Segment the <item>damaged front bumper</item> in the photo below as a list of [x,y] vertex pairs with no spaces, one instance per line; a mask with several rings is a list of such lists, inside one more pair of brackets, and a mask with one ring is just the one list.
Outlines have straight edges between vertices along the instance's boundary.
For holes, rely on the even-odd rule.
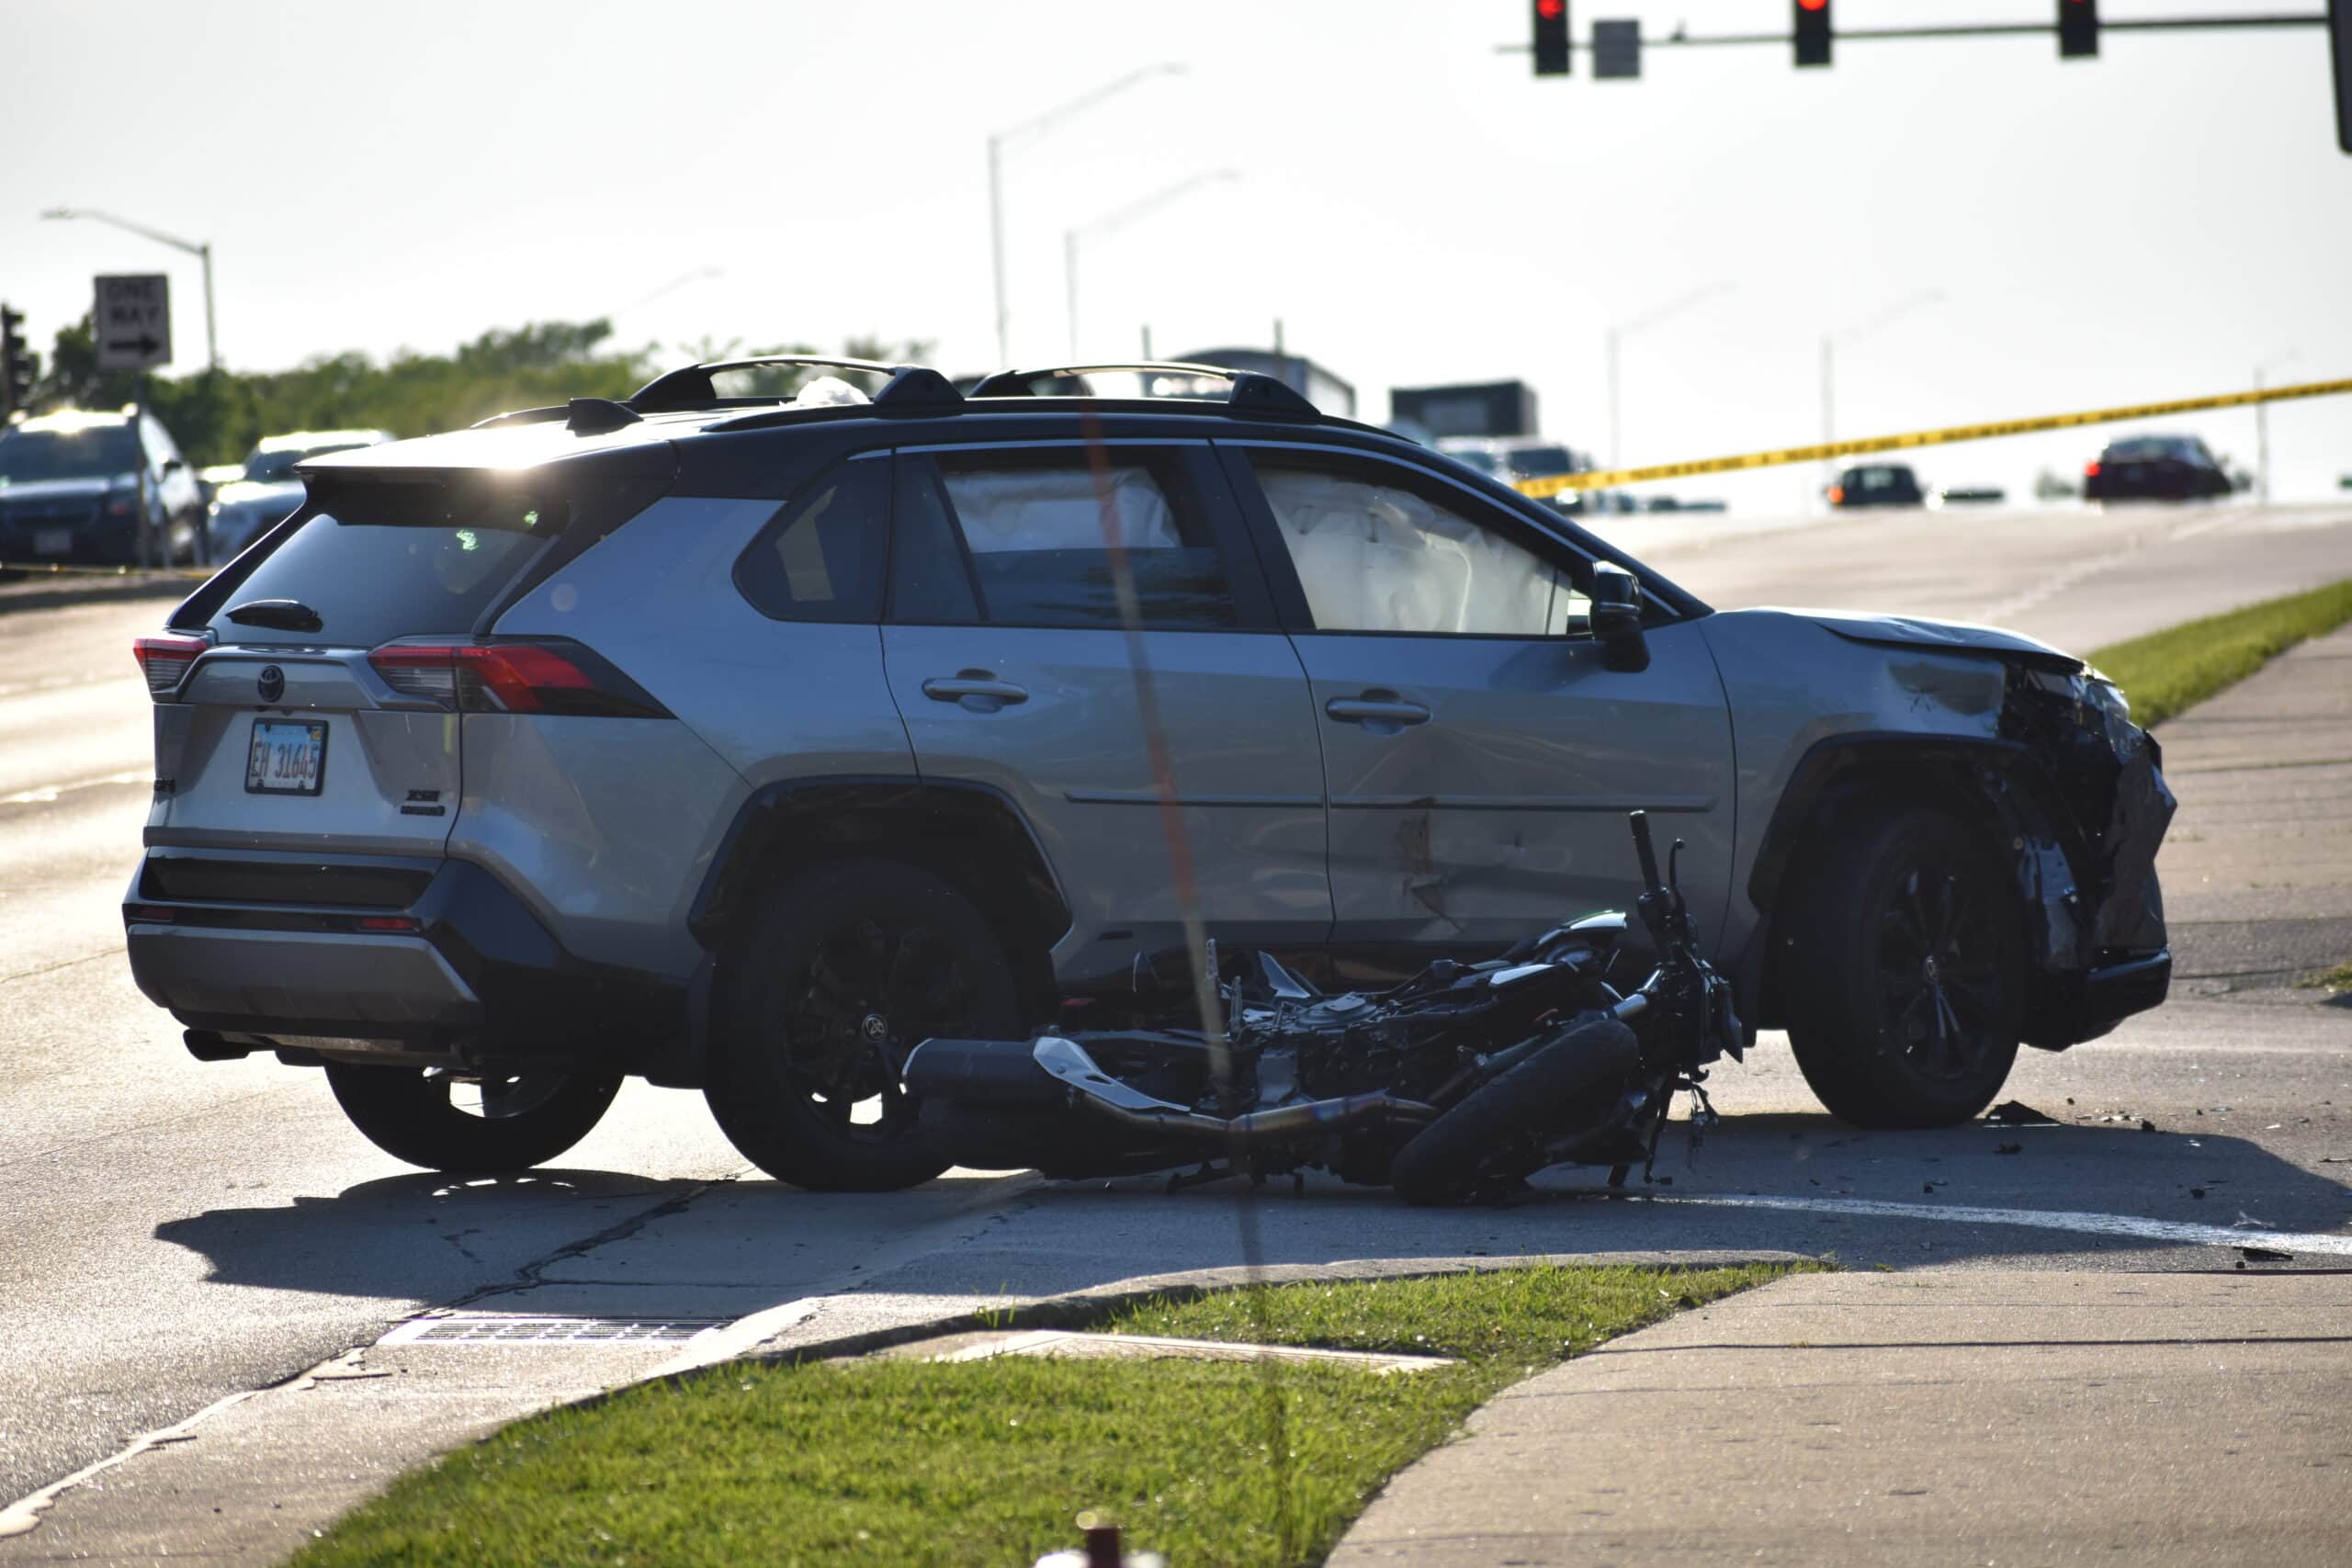
[[2035,757],[2057,810],[2018,810],[2011,824],[2016,875],[2038,917],[2037,983],[2024,1034],[2025,1043],[2055,1050],[2104,1034],[2122,1019],[2162,1004],[2168,993],[2171,962],[2155,858],[2177,804],[2161,774],[2162,750],[2155,738],[2132,722],[2121,693],[2096,671],[2085,667],[2070,673],[2019,663],[2012,666],[1999,731]]

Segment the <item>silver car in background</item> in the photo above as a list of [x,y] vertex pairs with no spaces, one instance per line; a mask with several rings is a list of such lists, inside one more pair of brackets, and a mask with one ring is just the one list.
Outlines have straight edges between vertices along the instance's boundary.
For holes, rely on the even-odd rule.
[[395,436],[379,428],[291,433],[262,438],[246,457],[240,477],[217,486],[207,512],[206,535],[209,560],[217,562],[233,558],[269,528],[299,509],[305,488],[295,466],[312,457],[391,442]]

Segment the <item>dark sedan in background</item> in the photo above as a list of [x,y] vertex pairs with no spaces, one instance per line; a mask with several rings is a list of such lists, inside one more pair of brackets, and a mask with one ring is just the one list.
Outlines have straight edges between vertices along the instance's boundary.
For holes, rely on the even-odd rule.
[[2196,500],[2223,496],[2233,492],[2232,479],[2200,439],[2193,436],[2138,436],[2113,441],[2085,468],[2084,499],[2094,502],[2127,500]]

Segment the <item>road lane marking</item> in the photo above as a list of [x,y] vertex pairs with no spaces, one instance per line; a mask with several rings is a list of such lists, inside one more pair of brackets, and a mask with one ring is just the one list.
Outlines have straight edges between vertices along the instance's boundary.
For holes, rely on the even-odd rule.
[[1989,1224],[2090,1235],[2219,1247],[2256,1246],[2290,1252],[2352,1257],[2352,1235],[2284,1232],[2265,1228],[2239,1228],[2095,1213],[1956,1205],[1928,1205],[1876,1200],[1765,1195],[1645,1193],[1632,1195],[1637,1201],[1836,1213],[1845,1215],[1963,1224]]
[[151,782],[153,775],[149,769],[137,769],[97,777],[43,785],[0,797],[0,806],[52,803],[64,794],[99,787]]

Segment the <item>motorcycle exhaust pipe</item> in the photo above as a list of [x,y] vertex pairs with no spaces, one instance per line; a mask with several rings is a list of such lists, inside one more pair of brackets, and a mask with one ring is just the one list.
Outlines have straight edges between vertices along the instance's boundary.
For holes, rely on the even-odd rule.
[[1262,1143],[1327,1132],[1374,1118],[1426,1122],[1439,1114],[1434,1107],[1379,1090],[1276,1107],[1228,1119],[1205,1114],[1181,1104],[1157,1099],[1105,1073],[1082,1046],[1066,1037],[1047,1036],[1035,1043],[1032,1055],[1036,1065],[1077,1094],[1083,1104],[1128,1125],[1146,1130],[1240,1144]]

